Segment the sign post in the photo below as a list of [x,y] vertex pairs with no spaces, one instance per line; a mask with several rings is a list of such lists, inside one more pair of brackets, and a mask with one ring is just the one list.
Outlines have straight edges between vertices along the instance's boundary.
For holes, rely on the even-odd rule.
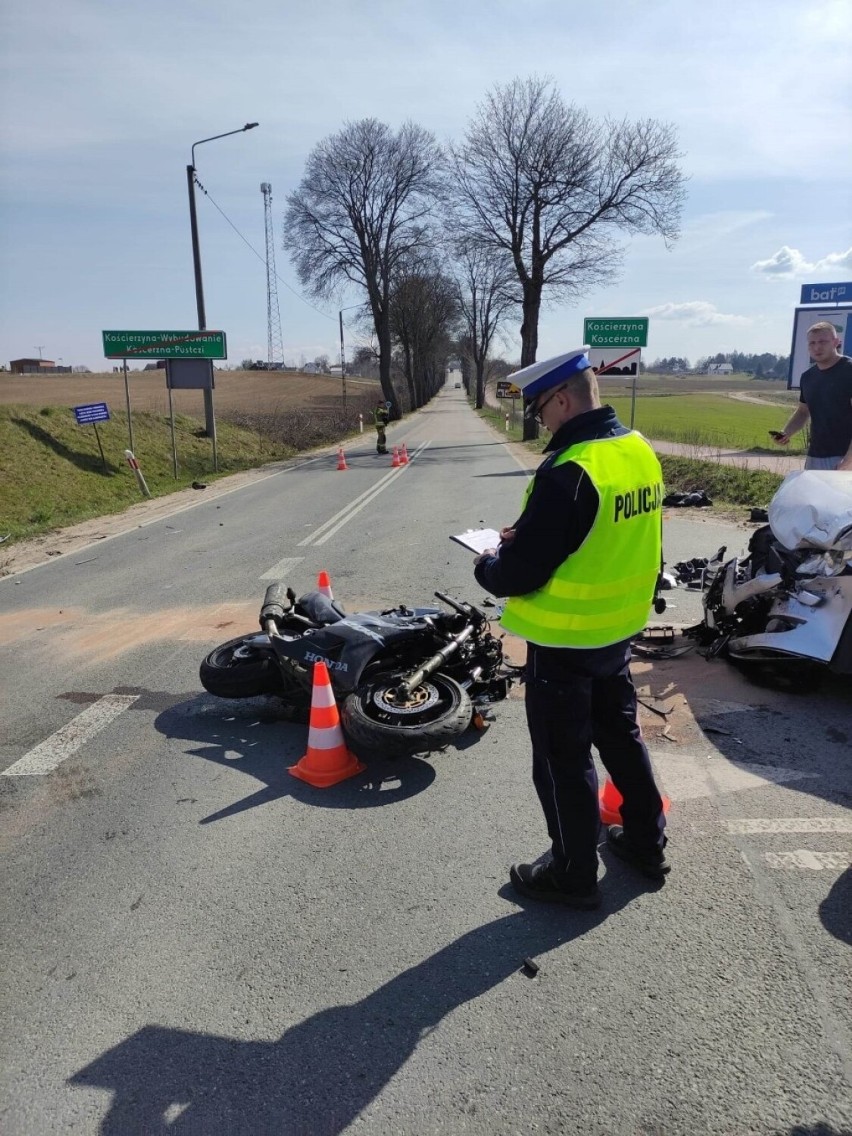
[[94,429],[104,471],[109,472],[97,426],[98,421],[110,421],[110,415],[106,402],[77,406],[73,408],[76,420],[79,425],[91,424]]
[[222,331],[211,330],[171,331],[124,331],[106,330],[102,332],[105,358],[227,359],[226,334]]
[[584,323],[584,342],[591,347],[647,347],[649,317],[606,317],[604,318],[585,318]]
[[[584,340],[592,349],[590,356],[600,356],[600,364],[595,368],[598,373],[621,374],[632,374],[631,411],[630,428],[634,428],[637,381],[641,359],[641,348],[647,346],[649,317],[606,317],[602,318],[588,318],[584,320]],[[591,365],[595,366],[594,358]]]
[[[170,360],[199,360],[227,359],[226,334],[220,330],[201,329],[197,330],[142,330],[103,330],[102,335],[105,358],[122,358],[128,406],[128,420],[130,424],[129,387],[127,381],[127,358],[154,358]],[[214,471],[218,471],[218,461],[211,362],[209,366],[210,382],[185,384],[200,388],[204,393],[206,428],[212,442]],[[178,462],[174,453],[175,477]],[[133,451],[132,427],[130,440]]]

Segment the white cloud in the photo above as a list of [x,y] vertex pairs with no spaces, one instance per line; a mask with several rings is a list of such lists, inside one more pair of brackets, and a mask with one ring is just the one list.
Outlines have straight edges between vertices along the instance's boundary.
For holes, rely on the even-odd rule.
[[746,326],[753,322],[749,317],[725,313],[718,310],[715,305],[707,301],[689,301],[680,303],[668,303],[647,309],[643,314],[656,319],[678,321],[692,327],[704,327],[718,325]]
[[829,254],[814,262],[808,262],[799,250],[785,245],[769,258],[755,262],[751,267],[752,271],[776,279],[780,278],[786,280],[808,276],[830,274],[832,279],[835,275],[852,271],[852,247],[843,252]]

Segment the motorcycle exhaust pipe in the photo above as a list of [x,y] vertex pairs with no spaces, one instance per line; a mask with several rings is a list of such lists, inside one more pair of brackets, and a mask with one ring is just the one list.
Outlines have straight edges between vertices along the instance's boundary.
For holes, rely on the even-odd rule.
[[285,613],[291,606],[286,589],[282,583],[274,583],[267,588],[260,614],[260,625],[265,628],[269,619],[283,618]]
[[407,697],[411,695],[412,691],[427,677],[437,671],[458,648],[462,643],[474,633],[473,625],[468,625],[442,649],[425,662],[422,666],[402,680],[398,685],[397,689]]

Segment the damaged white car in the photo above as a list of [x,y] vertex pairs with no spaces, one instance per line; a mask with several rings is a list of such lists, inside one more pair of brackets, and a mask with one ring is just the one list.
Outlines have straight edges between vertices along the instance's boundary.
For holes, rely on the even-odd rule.
[[798,689],[828,671],[852,676],[852,471],[801,471],[788,474],[768,507],[769,524],[752,533],[747,557],[724,560],[724,546],[704,571],[703,621],[685,633],[698,642],[700,652],[710,659],[719,654],[769,680]]

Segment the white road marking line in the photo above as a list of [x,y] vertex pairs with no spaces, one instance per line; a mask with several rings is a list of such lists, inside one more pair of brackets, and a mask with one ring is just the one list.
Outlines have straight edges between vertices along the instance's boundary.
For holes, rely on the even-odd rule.
[[702,756],[653,750],[652,759],[667,794],[673,800],[687,800],[710,796],[714,793],[728,794],[799,780],[817,778],[818,774],[757,763],[735,762],[716,755]]
[[50,772],[80,749],[89,740],[113,721],[138,699],[138,695],[107,694],[86,708],[64,726],[31,750],[12,765],[2,772],[2,776],[19,776],[42,775]]
[[812,870],[829,870],[842,871],[850,865],[850,855],[842,852],[816,852],[805,849],[801,849],[791,852],[770,852],[764,853],[764,858],[769,866],[776,869],[787,870],[805,869]]
[[[310,544],[322,545],[341,528],[353,518],[397,477],[409,467],[403,465],[391,471],[375,485],[360,495],[317,529],[314,533],[299,542],[299,546]],[[415,453],[409,456],[409,465],[432,443],[428,441],[419,446]]]
[[744,818],[723,821],[728,833],[737,834],[784,833],[852,833],[852,819],[848,818]]
[[304,557],[293,557],[282,559],[259,577],[261,579],[280,580],[287,576],[288,573],[303,561]]

